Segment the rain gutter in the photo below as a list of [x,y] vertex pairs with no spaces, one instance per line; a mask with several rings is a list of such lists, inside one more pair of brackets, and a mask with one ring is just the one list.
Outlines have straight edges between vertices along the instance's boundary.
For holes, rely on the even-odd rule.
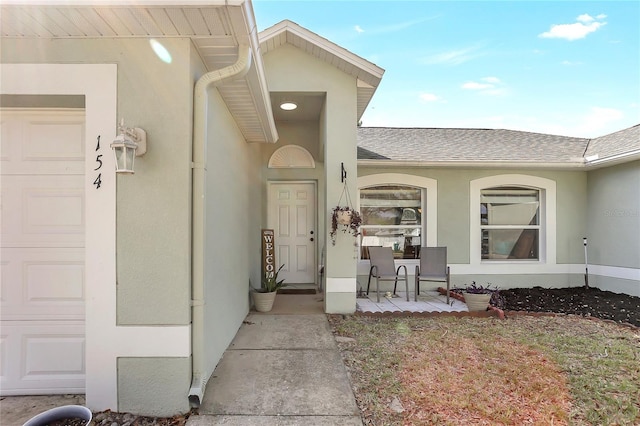
[[633,150],[635,151],[627,152],[622,154],[614,155],[607,157],[601,158],[597,155],[590,157],[586,157],[586,166],[591,169],[594,169],[607,166],[623,163],[635,161],[640,159],[640,150]]
[[357,165],[363,167],[407,167],[405,168],[448,167],[477,168],[497,168],[520,169],[584,169],[585,165],[584,160],[581,158],[574,162],[559,162],[557,163],[545,162],[502,161],[469,161],[465,160],[459,161],[416,161],[382,160],[358,160]]
[[228,81],[242,77],[247,74],[251,66],[251,50],[249,45],[240,44],[237,61],[232,65],[204,74],[196,83],[194,91],[194,131],[192,155],[192,299],[192,383],[189,392],[189,401],[192,406],[198,406],[202,400],[209,374],[206,370],[205,363],[204,334],[204,267],[206,210],[205,205],[206,183],[206,139],[208,134],[207,121],[207,91],[209,87],[221,85]]

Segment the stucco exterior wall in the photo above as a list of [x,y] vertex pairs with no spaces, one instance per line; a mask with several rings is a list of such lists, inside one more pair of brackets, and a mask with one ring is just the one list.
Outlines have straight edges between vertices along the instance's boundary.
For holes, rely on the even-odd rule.
[[[495,169],[413,168],[380,167],[360,166],[358,172],[360,176],[384,173],[401,173],[435,179],[437,183],[437,244],[448,247],[448,261],[452,268],[452,284],[460,284],[474,280],[481,282],[491,282],[504,288],[509,287],[539,285],[556,286],[577,285],[582,278],[578,276],[579,266],[583,261],[582,235],[586,229],[587,184],[586,172],[580,171],[505,170]],[[472,265],[470,254],[471,211],[470,204],[470,184],[472,180],[504,174],[516,174],[544,178],[556,183],[556,258],[543,264],[526,266],[526,273],[522,265],[502,263],[487,267],[483,264]],[[359,261],[359,285],[366,287],[368,266],[368,261]],[[529,274],[544,273],[544,280],[532,280]],[[413,274],[414,267],[410,265],[408,273]]]
[[605,289],[640,296],[640,161],[633,162],[595,170],[588,172],[588,195],[587,214],[588,226],[585,234],[588,238],[588,257],[590,265],[590,284]]
[[118,358],[118,408],[120,412],[135,413],[142,415],[169,417],[189,410],[185,406],[185,393],[189,386],[191,377],[190,372],[191,358],[148,358]]
[[[326,93],[325,107],[321,119],[318,133],[319,149],[323,149],[324,168],[325,192],[319,194],[318,205],[321,212],[319,219],[325,222],[331,208],[337,204],[343,189],[343,184],[340,179],[342,162],[348,174],[347,184],[352,198],[356,192],[357,166],[356,162],[357,90],[357,83],[355,78],[291,45],[284,45],[264,55],[264,63],[270,91],[292,91]],[[342,313],[353,312],[355,308],[355,280],[356,266],[354,260],[354,248],[351,239],[339,237],[335,247],[329,241],[328,230],[325,226],[324,232],[318,235],[322,239],[317,243],[320,251],[322,246],[326,247],[326,261],[325,266],[326,276],[325,311],[333,313]]]
[[[162,42],[173,56],[170,65],[159,60],[152,51],[147,40],[133,39],[71,40],[8,40],[2,39],[2,63],[81,64],[116,64],[117,106],[111,126],[114,134],[120,117],[128,127],[141,127],[147,131],[148,149],[146,156],[136,159],[135,175],[117,177],[116,206],[116,246],[111,253],[116,257],[116,277],[108,284],[114,288],[114,300],[92,300],[93,291],[87,296],[92,308],[87,310],[87,405],[93,409],[127,409],[116,405],[128,400],[127,395],[136,394],[135,402],[145,406],[143,412],[150,415],[169,415],[188,410],[187,392],[190,367],[188,332],[190,320],[190,178],[193,69],[190,39],[167,39]],[[172,334],[172,350],[160,350],[154,343]],[[139,384],[129,388],[130,382],[117,381],[129,377],[151,385],[142,394]],[[139,355],[135,364],[123,363],[116,367],[116,358]],[[102,140],[104,155],[111,156],[111,136]],[[170,369],[158,370],[154,356],[165,358]],[[94,283],[98,277],[87,274],[87,289],[96,291]],[[95,328],[104,318],[114,318],[103,327]],[[170,403],[156,397],[162,394],[169,399],[181,394]],[[96,233],[92,219],[90,227],[87,232]],[[96,77],[95,85],[107,84]]]
[[[135,56],[140,61],[135,68],[123,61],[119,77],[118,116],[125,118],[127,124],[147,129],[148,153],[136,159],[134,176],[118,175],[118,231],[117,237],[118,271],[118,323],[123,324],[190,324],[190,200],[193,85],[190,54],[193,47],[188,39],[174,40],[167,39],[162,41],[173,57],[171,64],[162,63],[150,49],[146,40],[126,44],[127,49],[135,50]],[[147,64],[154,64],[153,73]]]
[[260,145],[246,143],[215,87],[208,90],[208,126],[206,171],[206,217],[204,289],[204,347],[207,372],[212,372],[223,353],[230,343],[249,310],[249,295],[250,285],[260,288],[262,180],[260,162]]
[[172,63],[163,63],[153,52],[147,40],[133,39],[90,40],[2,40],[2,63],[116,63],[118,67],[118,97],[117,118],[124,118],[127,126],[141,127],[147,131],[148,149],[146,156],[136,158],[136,173],[132,176],[117,176],[117,236],[118,324],[127,325],[152,324],[188,324],[190,319],[189,310],[190,279],[189,236],[189,195],[192,92],[191,88],[190,61],[191,44],[189,39],[166,39],[162,42],[172,55]]

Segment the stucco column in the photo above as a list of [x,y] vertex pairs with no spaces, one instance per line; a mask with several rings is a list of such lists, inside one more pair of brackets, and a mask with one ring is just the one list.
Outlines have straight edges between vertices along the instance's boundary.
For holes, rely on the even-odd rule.
[[[331,229],[331,211],[337,205],[344,188],[345,183],[341,181],[341,165],[343,164],[347,173],[346,184],[355,209],[357,202],[357,138],[356,97],[354,88],[353,92],[347,91],[339,93],[328,93],[326,110],[325,171],[326,190],[325,194],[326,216],[326,262],[325,313],[355,313],[356,301],[356,283],[357,261],[356,239],[350,234],[339,231],[336,237],[336,244],[332,245],[329,233]],[[341,204],[346,204],[344,197]]]

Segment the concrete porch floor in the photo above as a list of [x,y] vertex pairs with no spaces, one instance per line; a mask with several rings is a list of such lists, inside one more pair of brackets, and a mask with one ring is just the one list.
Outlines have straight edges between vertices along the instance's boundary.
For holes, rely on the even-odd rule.
[[385,297],[386,293],[381,291],[380,296],[380,302],[376,303],[376,293],[372,289],[368,296],[356,298],[356,312],[367,313],[402,312],[421,313],[426,312],[430,313],[453,312],[469,312],[466,304],[451,297],[448,305],[446,302],[446,296],[440,294],[436,291],[421,291],[418,297],[418,301],[414,301],[414,292],[410,292],[409,297],[409,301],[406,300],[406,292],[397,291],[397,297]]

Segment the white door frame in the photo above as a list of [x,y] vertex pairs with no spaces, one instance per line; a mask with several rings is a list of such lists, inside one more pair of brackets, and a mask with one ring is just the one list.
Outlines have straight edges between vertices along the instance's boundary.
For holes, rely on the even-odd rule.
[[275,219],[272,214],[271,208],[273,201],[271,198],[271,190],[274,186],[279,185],[304,184],[309,184],[313,186],[315,208],[313,212],[313,225],[314,229],[313,252],[313,263],[314,267],[313,282],[316,286],[318,283],[317,264],[318,266],[318,215],[317,211],[318,207],[318,188],[317,181],[313,180],[267,180],[267,227],[275,229],[273,226]]

